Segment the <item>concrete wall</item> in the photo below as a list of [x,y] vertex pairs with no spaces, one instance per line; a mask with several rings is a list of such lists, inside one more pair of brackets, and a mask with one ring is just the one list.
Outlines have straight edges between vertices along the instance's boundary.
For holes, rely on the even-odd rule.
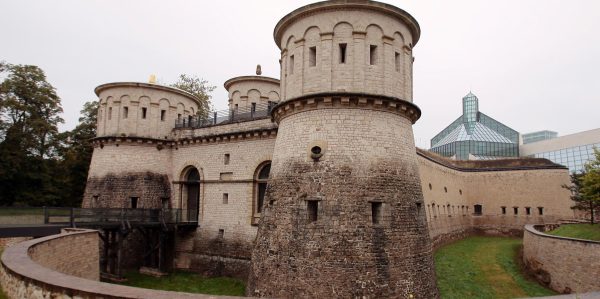
[[520,144],[519,151],[521,156],[526,156],[538,153],[553,151],[572,147],[580,145],[584,145],[600,143],[600,128],[595,129],[559,137],[547,140],[521,145]]
[[555,229],[557,225],[538,226],[526,225],[523,243],[523,260],[527,267],[536,277],[540,281],[554,290],[563,293],[580,293],[600,290],[600,242],[554,236],[543,233],[546,229]]

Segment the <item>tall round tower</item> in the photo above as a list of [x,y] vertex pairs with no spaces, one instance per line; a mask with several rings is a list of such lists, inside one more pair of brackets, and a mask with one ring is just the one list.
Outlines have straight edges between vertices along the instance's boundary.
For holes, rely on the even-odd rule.
[[249,295],[282,298],[382,298],[439,298],[436,286],[431,245],[427,228],[413,135],[412,125],[420,116],[420,109],[412,103],[412,48],[419,38],[420,30],[415,18],[399,8],[378,2],[345,0],[321,2],[305,6],[292,12],[279,21],[274,31],[275,40],[281,51],[281,102],[273,109],[272,118],[279,126],[273,157],[269,184],[256,240],[247,291]]

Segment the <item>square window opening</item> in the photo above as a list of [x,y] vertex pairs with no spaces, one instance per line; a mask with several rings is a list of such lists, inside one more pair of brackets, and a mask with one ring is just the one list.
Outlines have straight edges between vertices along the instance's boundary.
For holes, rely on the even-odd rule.
[[380,202],[371,202],[372,222],[374,224],[381,224],[382,220],[382,203]]
[[230,154],[224,154],[224,165],[229,165],[230,161]]
[[513,207],[514,215],[518,215],[518,207]]
[[218,239],[223,239],[224,237],[224,229],[219,229],[218,234]]
[[309,66],[311,67],[316,66],[316,47],[310,47],[309,50]]
[[505,215],[506,213],[506,207],[502,206],[504,207],[501,207],[502,211],[502,214]]
[[311,222],[316,222],[318,219],[318,201],[314,200],[308,200],[307,203],[307,207],[308,221]]
[[526,207],[525,209],[526,211],[526,215],[531,215],[531,208],[530,207]]
[[477,215],[482,215],[482,205],[474,205],[474,214]]
[[538,213],[539,215],[543,215],[543,207],[538,207]]
[[340,55],[340,59],[339,63],[341,64],[345,64],[346,62],[347,44],[345,43],[340,43],[339,45]]

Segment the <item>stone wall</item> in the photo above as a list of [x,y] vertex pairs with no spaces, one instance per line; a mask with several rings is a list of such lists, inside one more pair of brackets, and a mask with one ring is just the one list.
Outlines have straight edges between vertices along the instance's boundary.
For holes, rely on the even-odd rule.
[[523,260],[528,269],[540,282],[561,293],[580,293],[600,290],[600,242],[555,236],[542,233],[548,228],[556,228],[556,225],[526,225],[523,243]]
[[61,234],[22,242],[6,249],[2,255],[0,269],[0,284],[8,298],[17,299],[75,298],[80,299],[103,298],[107,299],[126,298],[183,299],[209,299],[213,298],[232,299],[241,297],[218,296],[164,291],[137,288],[99,282],[98,239],[97,232],[92,230],[68,230]]

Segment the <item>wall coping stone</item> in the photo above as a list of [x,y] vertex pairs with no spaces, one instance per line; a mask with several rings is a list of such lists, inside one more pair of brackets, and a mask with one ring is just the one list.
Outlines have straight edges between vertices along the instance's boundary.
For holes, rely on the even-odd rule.
[[529,225],[525,225],[525,230],[539,236],[547,238],[557,239],[571,241],[586,243],[591,244],[595,244],[600,245],[600,241],[589,240],[585,239],[573,238],[561,236],[551,235],[547,234],[542,231],[538,230],[541,228],[544,228],[549,225],[553,225],[556,226],[559,224],[545,224],[541,225],[527,224]]
[[107,283],[85,279],[65,274],[42,266],[31,259],[29,255],[29,250],[38,245],[51,240],[81,234],[98,234],[97,230],[82,230],[74,232],[69,232],[31,240],[19,243],[13,246],[6,248],[1,257],[1,262],[4,268],[11,274],[19,276],[24,280],[28,281],[32,284],[55,289],[61,289],[72,296],[114,298],[145,298],[168,299],[190,298],[201,299],[229,299],[242,298],[244,297],[223,296],[154,290],[126,286]]

